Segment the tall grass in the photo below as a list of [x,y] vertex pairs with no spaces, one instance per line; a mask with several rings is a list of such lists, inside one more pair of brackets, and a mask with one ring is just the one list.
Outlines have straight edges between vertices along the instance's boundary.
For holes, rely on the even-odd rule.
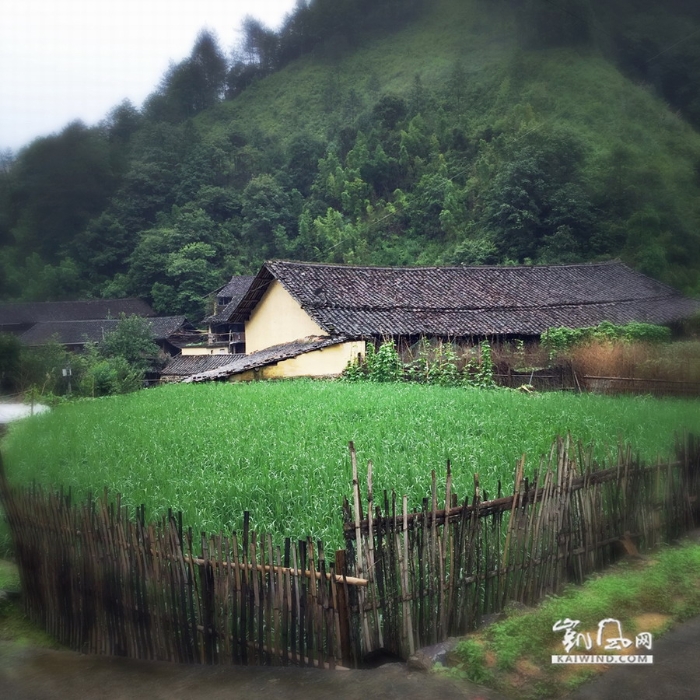
[[173,385],[125,396],[79,401],[14,425],[5,441],[4,450],[10,481],[69,486],[78,495],[107,488],[121,492],[129,505],[145,503],[152,517],[172,507],[183,512],[185,522],[202,531],[240,528],[242,510],[249,509],[254,526],[280,535],[320,537],[332,545],[341,545],[341,503],[344,495],[350,496],[351,476],[346,442],[354,440],[361,463],[374,460],[375,492],[395,488],[399,494],[407,493],[414,507],[429,493],[431,468],[443,479],[447,458],[452,460],[456,491],[462,498],[471,490],[475,471],[489,494],[494,494],[499,478],[510,489],[515,460],[524,452],[531,473],[555,436],[568,432],[585,443],[595,441],[600,459],[615,451],[619,440],[627,440],[648,459],[670,451],[676,430],[700,430],[698,402],[565,394],[524,395],[508,391],[486,391],[399,384],[383,385],[296,381],[274,383]]
[[575,371],[580,375],[591,375],[621,377],[630,377],[689,382],[700,382],[700,343],[693,341],[659,344],[592,341],[573,348],[568,352],[568,357]]

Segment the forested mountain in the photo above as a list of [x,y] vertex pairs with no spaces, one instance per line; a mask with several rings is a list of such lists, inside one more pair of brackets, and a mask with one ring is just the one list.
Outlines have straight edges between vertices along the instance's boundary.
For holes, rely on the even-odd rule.
[[312,0],[301,0],[278,33],[246,19],[241,47],[229,58],[210,34],[201,33],[189,57],[171,68],[140,110],[126,102],[115,108],[97,128],[76,122],[0,161],[0,297],[33,300],[135,295],[148,299],[161,314],[186,313],[197,321],[203,314],[203,296],[233,273],[252,273],[267,258],[391,265],[573,262],[618,257],[644,272],[692,294],[700,291],[700,6],[695,0]]

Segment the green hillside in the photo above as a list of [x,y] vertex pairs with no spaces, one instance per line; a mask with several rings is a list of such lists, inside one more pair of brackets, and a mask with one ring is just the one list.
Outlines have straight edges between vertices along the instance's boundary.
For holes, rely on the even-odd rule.
[[643,0],[580,2],[453,0],[369,3],[353,0],[334,5],[318,0],[300,8],[277,35],[252,24],[245,27],[244,57],[228,63],[212,38],[202,34],[190,57],[171,70],[140,111],[127,104],[116,108],[99,129],[72,124],[62,134],[33,142],[0,176],[0,293],[6,298],[40,299],[134,294],[148,298],[159,312],[202,316],[202,297],[232,273],[253,272],[265,257],[371,264],[561,263],[619,257],[637,268],[690,293],[700,293],[700,36],[700,13],[692,4],[677,0],[661,8]]

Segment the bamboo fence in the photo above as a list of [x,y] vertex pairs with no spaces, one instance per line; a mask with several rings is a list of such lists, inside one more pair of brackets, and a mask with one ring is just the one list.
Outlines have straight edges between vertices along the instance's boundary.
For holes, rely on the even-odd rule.
[[118,499],[111,503],[105,496],[74,505],[69,493],[46,493],[41,488],[11,489],[0,474],[0,492],[13,535],[28,616],[66,646],[83,652],[125,656],[139,659],[208,664],[291,665],[336,668],[358,663],[358,649],[348,646],[350,620],[348,602],[350,587],[361,587],[367,582],[334,573],[343,552],[336,556],[336,563],[327,562],[321,542],[285,540],[284,548],[275,547],[270,536],[259,536],[250,530],[248,513],[244,514],[243,532],[206,537],[183,529],[181,517],[170,514],[156,523],[146,523],[143,507],[131,515]]
[[695,524],[700,490],[700,441],[692,436],[678,444],[676,459],[645,465],[628,449],[619,451],[616,467],[603,470],[585,450],[559,439],[530,481],[525,475],[525,457],[517,463],[513,493],[490,500],[475,475],[473,493],[460,504],[453,490],[450,466],[440,500],[434,471],[431,495],[410,513],[407,498],[384,492],[379,503],[375,500],[371,461],[368,465],[365,517],[354,447],[349,444],[353,471],[353,503],[344,502],[346,548],[327,558],[321,542],[284,540],[284,547],[276,546],[271,537],[251,532],[246,512],[241,533],[207,535],[183,528],[181,515],[170,512],[158,522],[147,523],[143,507],[129,513],[118,495],[112,502],[106,494],[76,504],[69,493],[9,486],[0,463],[0,498],[12,531],[28,615],[64,644],[79,651],[143,659],[205,664],[296,665],[338,669],[360,666],[368,653],[383,648],[405,658],[419,648],[475,628],[483,615],[501,610],[510,600],[528,604],[614,561],[623,551],[634,552],[677,537]]
[[604,469],[595,463],[591,454],[567,440],[557,439],[547,459],[542,461],[531,482],[525,475],[525,457],[517,463],[513,494],[503,497],[499,481],[497,497],[490,501],[475,475],[473,492],[460,506],[453,488],[449,462],[444,492],[439,505],[434,470],[430,497],[423,500],[422,509],[409,512],[407,498],[384,492],[380,503],[375,502],[372,485],[372,464],[367,467],[367,516],[362,518],[359,477],[352,442],[350,446],[353,469],[353,507],[345,500],[345,532],[350,568],[368,580],[368,586],[358,591],[356,628],[365,649],[383,648],[405,659],[419,648],[474,629],[485,615],[501,611],[510,601],[530,605],[547,594],[559,591],[565,582],[581,582],[589,573],[603,568],[625,553],[633,554],[678,537],[697,523],[700,488],[700,441],[690,435],[676,446],[677,458],[645,465],[628,449],[620,449],[615,467]]

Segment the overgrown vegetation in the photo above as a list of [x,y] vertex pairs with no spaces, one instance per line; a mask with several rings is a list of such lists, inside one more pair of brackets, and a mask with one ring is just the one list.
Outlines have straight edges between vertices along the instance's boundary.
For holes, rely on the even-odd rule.
[[114,330],[107,334],[99,344],[87,343],[83,352],[79,353],[70,352],[56,339],[38,347],[23,347],[14,336],[0,334],[0,388],[7,392],[24,394],[33,401],[53,402],[65,396],[92,397],[126,393],[142,388],[146,372],[161,367],[164,361],[153,339],[148,320],[137,316],[122,317]]
[[[0,643],[11,643],[21,647],[26,646],[57,649],[61,646],[46,633],[41,630],[27,619],[18,600],[0,597]],[[0,591],[8,591],[12,593],[18,593],[20,589],[20,581],[17,567],[9,561],[3,561],[0,557]]]
[[407,358],[401,358],[393,341],[384,341],[377,351],[372,343],[368,343],[365,356],[357,358],[349,364],[343,372],[342,379],[353,382],[359,381],[384,382],[412,381],[419,383],[454,387],[461,386],[487,388],[494,388],[494,368],[489,341],[483,341],[473,348],[457,349],[452,344],[439,341],[432,343],[423,337],[414,347],[406,352]]
[[140,111],[127,102],[115,108],[97,128],[74,122],[57,135],[41,138],[1,164],[0,188],[0,297],[7,299],[63,299],[80,295],[145,297],[162,313],[185,313],[195,321],[203,315],[202,298],[233,273],[254,273],[263,259],[274,257],[364,264],[563,263],[619,256],[636,268],[691,293],[700,291],[699,97],[700,53],[693,31],[700,23],[697,5],[679,0],[667,3],[610,1],[441,0],[430,2],[315,1],[299,4],[278,33],[248,19],[237,56],[230,62],[212,36],[202,33],[188,58],[171,68]]
[[568,364],[578,376],[590,375],[594,376],[632,378],[681,382],[700,382],[700,344],[697,340],[671,341],[671,331],[666,327],[643,323],[630,323],[622,326],[604,322],[597,326],[579,329],[560,327],[550,329],[543,334],[539,355],[541,362],[542,350],[547,352],[549,364]]
[[184,522],[201,531],[240,529],[243,510],[250,510],[253,526],[281,536],[322,538],[327,546],[341,545],[341,503],[352,482],[347,443],[354,440],[360,464],[373,459],[376,494],[386,489],[409,494],[410,503],[417,505],[430,493],[430,471],[434,468],[442,481],[448,457],[452,463],[454,490],[462,499],[473,490],[473,474],[478,472],[482,488],[493,497],[500,478],[505,492],[512,486],[515,461],[525,453],[527,474],[531,475],[556,435],[569,432],[585,444],[593,442],[601,460],[616,454],[618,440],[628,440],[647,460],[670,452],[677,431],[700,430],[698,403],[693,401],[603,397],[560,393],[528,395],[510,391],[490,391],[402,383],[286,381],[277,383],[173,385],[127,395],[63,404],[51,412],[12,424],[2,447],[10,480],[16,482],[62,485],[81,498],[88,490],[121,492],[130,508],[145,503],[151,518],[163,514],[169,507],[183,511]]
[[[597,576],[578,587],[571,586],[560,596],[550,597],[534,610],[511,608],[506,618],[461,642],[457,647],[452,658],[454,665],[448,672],[526,699],[561,697],[602,670],[601,666],[560,666],[551,663],[551,654],[566,652],[561,644],[563,633],[551,630],[557,620],[573,619],[581,621],[577,631],[589,632],[595,641],[598,623],[608,617],[619,620],[627,637],[642,632],[651,632],[655,638],[676,622],[683,621],[700,613],[700,545],[687,543],[679,547],[663,549],[646,559],[635,561],[623,561],[608,572]],[[589,653],[581,648],[577,653]]]
[[541,337],[542,344],[552,355],[569,350],[576,346],[590,343],[595,341],[602,342],[609,342],[668,343],[671,339],[671,332],[668,327],[654,324],[636,322],[620,325],[605,321],[596,326],[573,329],[568,327],[556,327],[548,329]]

